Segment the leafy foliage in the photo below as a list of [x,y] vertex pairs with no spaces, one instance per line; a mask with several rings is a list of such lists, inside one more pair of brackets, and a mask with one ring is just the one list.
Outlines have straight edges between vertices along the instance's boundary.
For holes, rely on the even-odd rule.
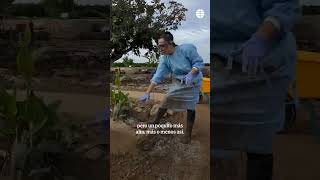
[[130,107],[131,105],[129,98],[129,94],[121,91],[121,81],[120,70],[116,72],[115,82],[116,88],[117,89],[112,89],[111,94],[111,103],[112,111],[111,118],[114,119],[118,117],[123,111],[125,107]]
[[170,30],[176,30],[182,21],[186,20],[185,12],[188,10],[181,4],[171,0],[167,5],[159,0],[154,0],[147,4],[145,0],[112,0],[112,10],[111,14],[112,20],[112,48],[111,61],[113,62],[121,58],[125,54],[131,51],[136,55],[140,55],[139,49],[141,48],[149,50],[149,52],[156,52],[157,48],[153,43],[163,31]]
[[31,35],[30,28],[26,28],[26,30],[24,33],[22,41],[20,43],[19,51],[17,57],[17,65],[18,73],[22,75],[27,82],[28,83],[30,84],[31,83],[31,79],[34,71],[34,58],[32,57],[32,53],[30,47],[31,39]]
[[[58,109],[61,102],[57,101],[52,103],[46,104],[44,100],[35,95],[31,86],[32,76],[34,72],[34,60],[32,56],[32,51],[30,47],[31,35],[30,30],[28,27],[23,35],[19,44],[19,51],[17,57],[17,66],[20,76],[21,74],[27,85],[26,88],[27,93],[24,100],[17,100],[16,95],[16,90],[15,88],[12,94],[0,86],[0,120],[4,126],[0,131],[0,135],[8,137],[12,144],[11,153],[11,175],[15,174],[18,180],[25,176],[29,172],[24,169],[28,166],[29,170],[33,170],[31,165],[26,166],[26,163],[30,161],[30,153],[37,151],[43,151],[43,148],[39,150],[39,147],[43,147],[43,144],[48,144],[48,141],[58,142],[61,140],[56,136],[58,132],[55,126],[58,121]],[[54,149],[48,149],[47,147],[46,152],[50,152]]]
[[134,60],[127,57],[123,58],[123,63],[124,67],[130,67],[131,65],[131,68],[134,64]]
[[145,56],[148,60],[147,64],[146,62],[146,67],[157,67],[157,66],[159,62],[158,57],[157,59],[157,54],[155,53],[150,53],[146,56]]

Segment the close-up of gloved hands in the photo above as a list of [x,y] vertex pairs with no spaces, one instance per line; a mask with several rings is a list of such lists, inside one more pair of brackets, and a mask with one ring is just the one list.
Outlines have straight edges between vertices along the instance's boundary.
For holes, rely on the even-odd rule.
[[139,102],[142,103],[143,103],[147,102],[150,98],[150,93],[146,93],[148,92],[144,93],[144,95],[139,98]]
[[271,47],[271,41],[267,39],[260,36],[256,34],[254,34],[249,40],[242,45],[242,52],[241,56],[242,60],[242,71],[254,76],[258,73],[256,72],[262,71],[262,62],[264,58],[269,51]]
[[185,77],[185,83],[187,86],[191,86],[195,83],[193,82],[194,80],[195,75],[190,71]]

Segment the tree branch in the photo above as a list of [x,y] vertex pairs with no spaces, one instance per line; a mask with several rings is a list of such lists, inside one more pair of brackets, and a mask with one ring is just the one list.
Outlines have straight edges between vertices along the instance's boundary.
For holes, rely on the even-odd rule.
[[121,51],[119,51],[117,52],[112,54],[110,59],[110,63],[112,63],[120,59],[123,55],[128,53],[128,52],[132,51],[132,48],[131,47],[125,50]]

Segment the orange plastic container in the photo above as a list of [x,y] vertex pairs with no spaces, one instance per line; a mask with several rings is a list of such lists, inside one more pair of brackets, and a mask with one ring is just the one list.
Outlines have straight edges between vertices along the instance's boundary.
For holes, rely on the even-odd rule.
[[319,81],[320,73],[320,53],[311,52],[303,51],[298,51],[297,54],[296,76],[296,80],[297,96],[300,98],[320,98],[320,85]]
[[202,83],[201,92],[204,93],[210,93],[210,78],[204,78],[202,79]]

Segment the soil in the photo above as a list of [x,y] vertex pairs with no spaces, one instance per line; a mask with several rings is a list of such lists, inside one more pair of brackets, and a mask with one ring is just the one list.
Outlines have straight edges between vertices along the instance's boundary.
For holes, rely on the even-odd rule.
[[[67,149],[59,155],[52,165],[56,167],[59,174],[65,178],[67,177],[77,179],[82,179],[86,180],[95,179],[104,179],[108,176],[106,170],[108,167],[106,163],[109,157],[107,150],[107,144],[109,143],[106,139],[107,134],[106,127],[106,123],[102,121],[93,121],[83,117],[75,116],[69,113],[60,113],[61,127],[66,130],[65,127],[73,125],[77,130],[67,132],[74,133],[72,145]],[[0,145],[2,151],[4,152],[10,149],[11,145],[1,138]],[[7,173],[9,169],[5,168],[7,172],[2,171],[3,175]],[[1,167],[3,167],[3,160],[1,157]]]
[[[108,78],[106,75],[104,70],[89,70],[83,69],[79,70],[63,69],[55,69],[45,72],[38,72],[34,78],[33,85],[35,90],[46,92],[53,92],[76,93],[80,93],[100,95],[106,96],[108,92],[108,88],[106,88]],[[24,83],[21,77],[14,71],[7,68],[0,68],[0,81],[2,85],[11,90],[15,85],[19,89],[25,89]]]
[[[199,104],[198,110],[198,114],[193,133],[191,144],[184,144],[180,142],[184,135],[155,135],[151,134],[145,135],[136,135],[136,124],[141,123],[141,120],[137,120],[133,123],[128,123],[126,119],[111,121],[110,138],[111,152],[110,150],[111,178],[113,180],[174,180],[178,179],[199,180],[209,180],[209,137],[208,114],[208,107]],[[185,126],[185,113],[167,113],[162,120],[161,123],[181,123]],[[152,106],[159,102],[155,101],[148,104],[144,107],[136,104],[135,107],[150,110]],[[130,92],[130,96],[133,97],[140,95],[140,93]],[[146,117],[148,122],[152,121],[153,117]]]
[[[108,145],[106,124],[103,120],[95,121],[96,112],[103,112],[108,101],[106,95],[109,88],[106,88],[104,82],[108,81],[103,70],[89,70],[83,69],[75,71],[68,68],[60,69],[53,69],[51,71],[45,72],[38,72],[34,79],[33,86],[38,96],[43,97],[45,101],[61,100],[60,112],[60,116],[65,126],[71,122],[81,127],[77,132],[78,137],[76,142],[72,148],[62,154],[59,160],[55,164],[62,175],[71,179],[105,179],[109,176],[106,170],[110,168],[106,162],[109,160]],[[24,84],[22,79],[16,75],[16,72],[9,68],[2,68],[0,71],[0,83],[10,90],[14,85],[19,89],[17,93],[18,99],[24,97]],[[0,150],[4,150],[9,149],[10,145],[4,140],[0,139]],[[1,157],[0,165],[4,162]],[[85,104],[89,102],[90,106]]]
[[107,136],[106,123],[102,121],[95,121],[83,119],[82,121],[79,117],[75,117],[69,114],[69,118],[64,119],[70,121],[70,118],[81,127],[78,131],[79,135],[79,139],[77,143],[73,146],[73,150],[64,153],[61,160],[57,166],[61,171],[64,176],[74,177],[76,179],[82,179],[86,180],[93,179],[105,179],[108,175],[106,169],[109,168],[106,163],[109,157],[107,147],[108,143],[106,138]]

